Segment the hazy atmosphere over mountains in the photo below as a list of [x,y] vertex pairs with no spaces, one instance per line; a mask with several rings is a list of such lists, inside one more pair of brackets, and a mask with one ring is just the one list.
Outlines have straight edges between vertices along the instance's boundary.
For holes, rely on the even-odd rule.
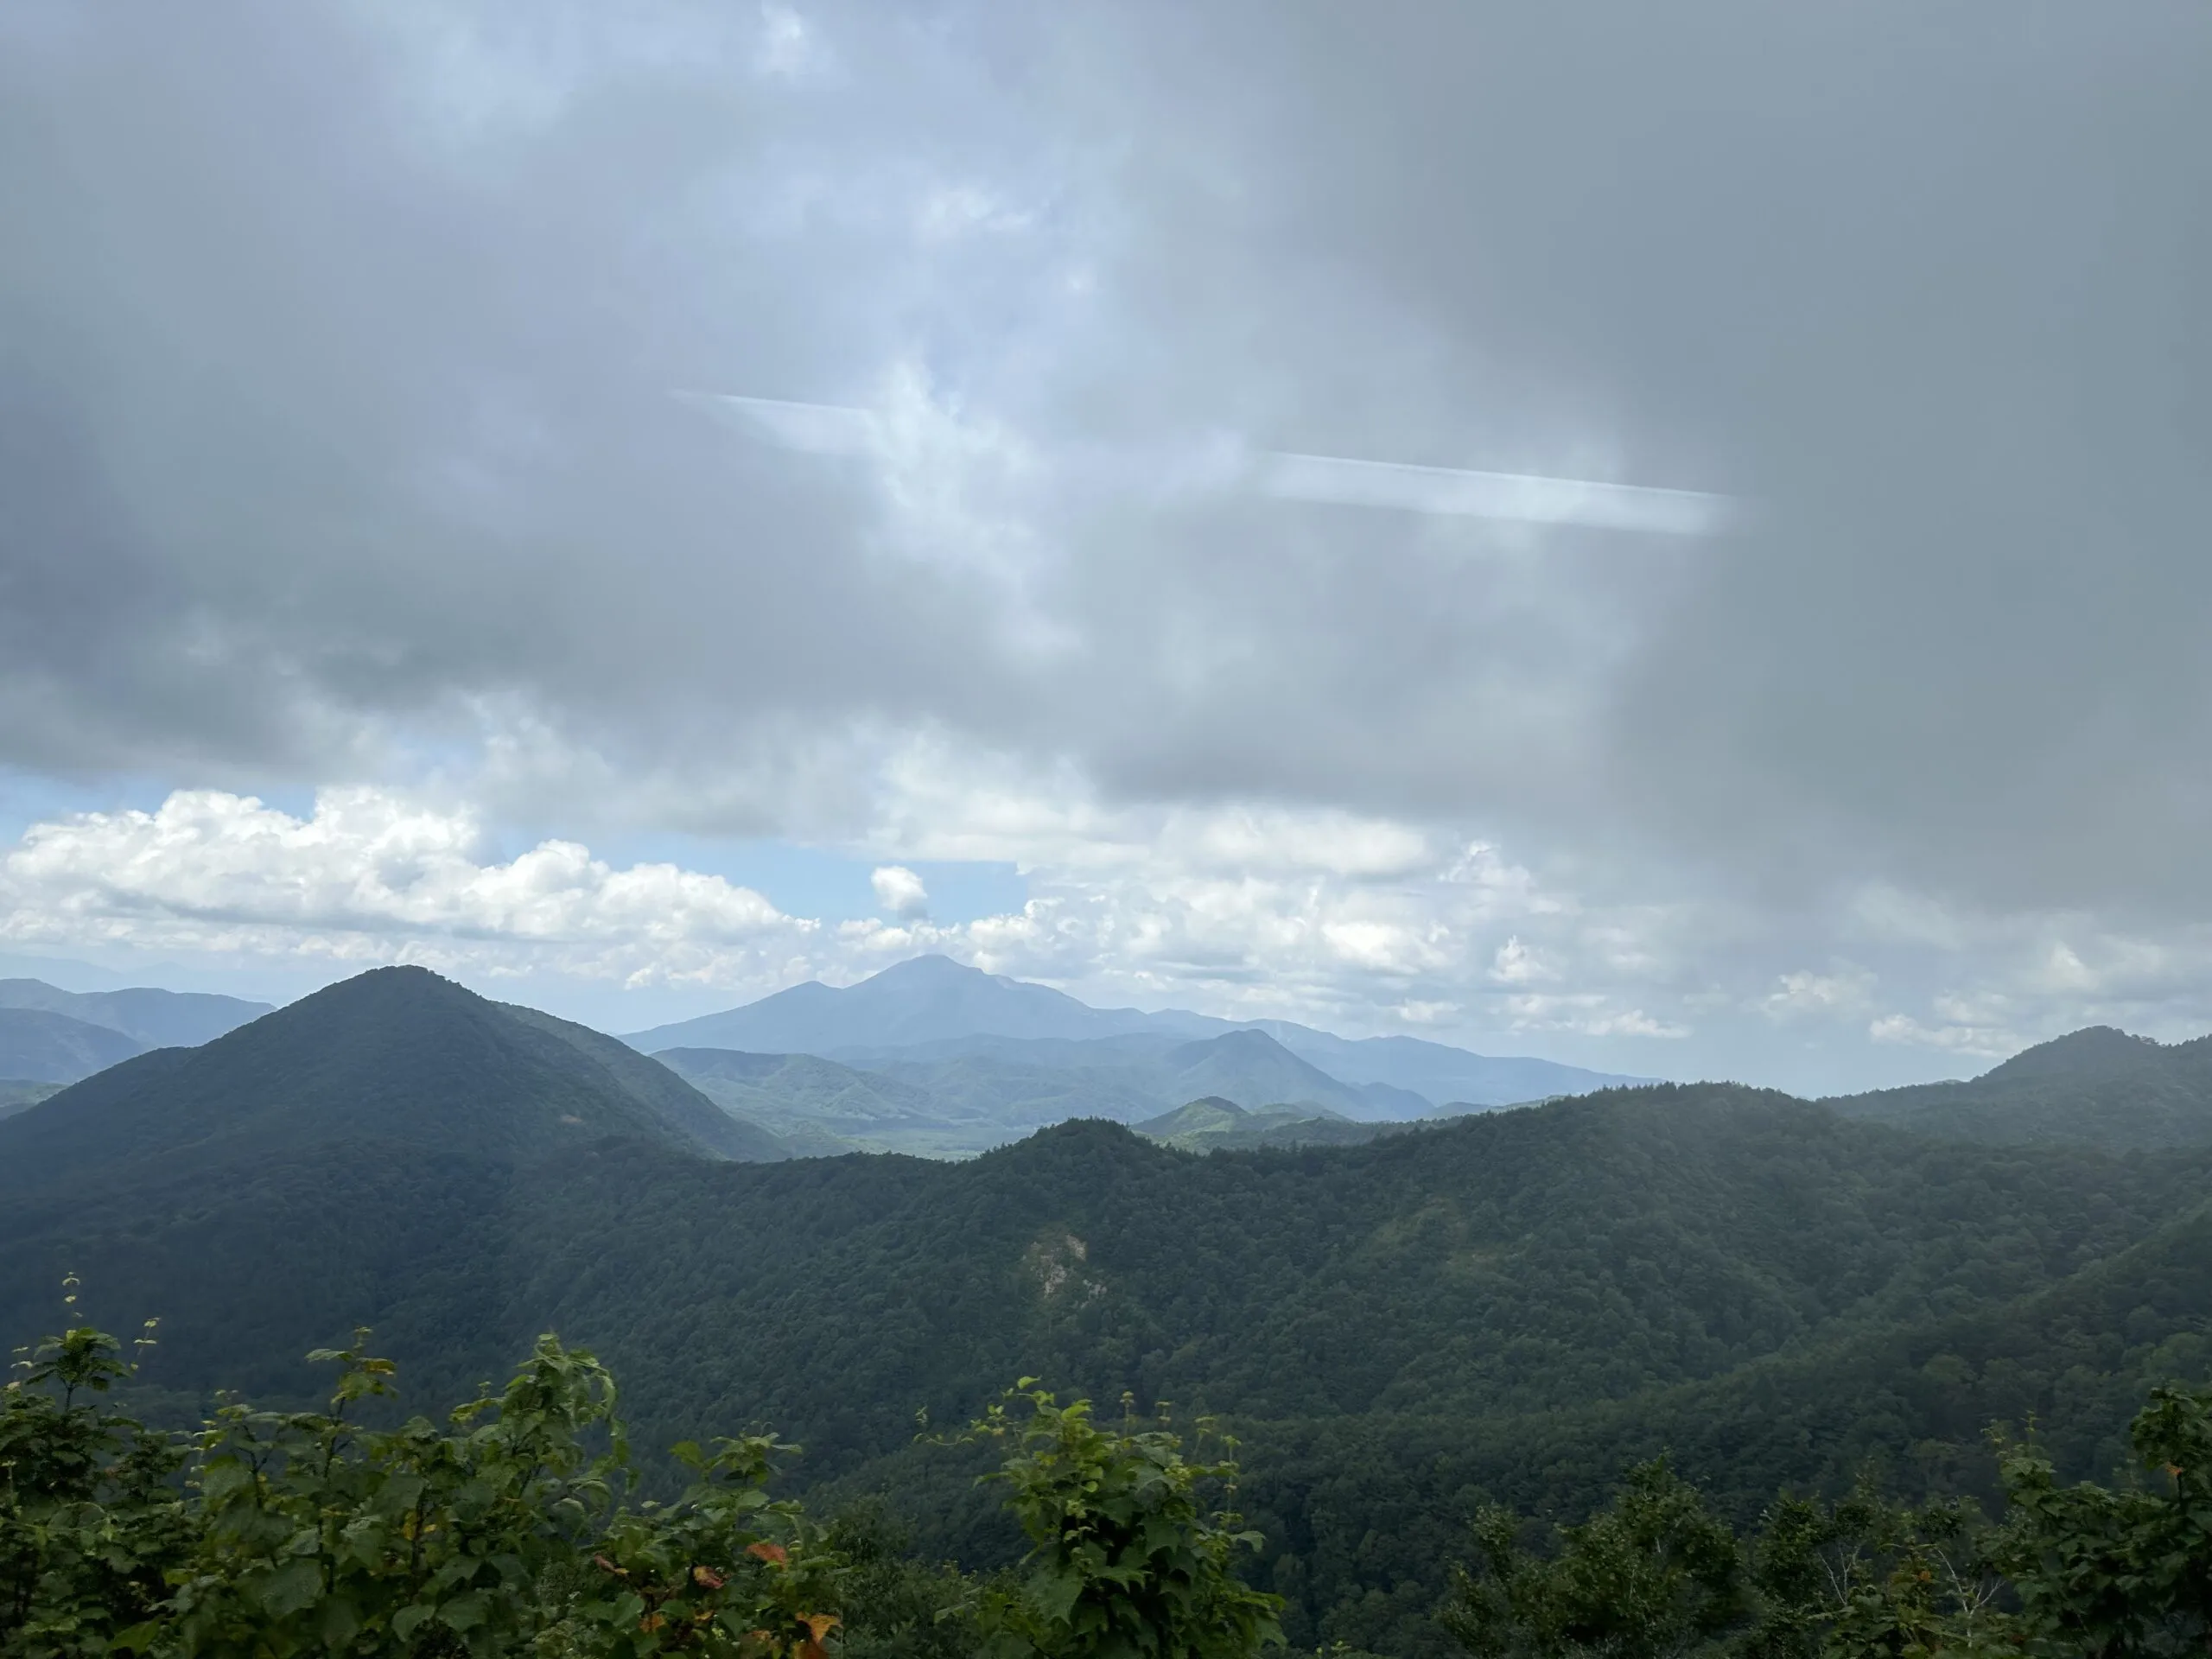
[[2212,8],[2202,1],[1304,0],[0,0],[0,1659],[1829,1659],[2212,1652]]
[[[123,9],[16,0],[0,22],[0,972],[83,991],[151,983],[281,1003],[363,966],[407,960],[608,1031],[642,1032],[933,952],[1116,1007],[1420,1039],[1642,1077],[1730,1076],[1821,1093],[1975,1073],[2028,1043],[2097,1023],[2178,1039],[2212,1027],[2212,665],[2205,456],[2212,448],[2212,13],[2199,4],[1546,5],[652,0],[644,6],[312,3]],[[33,1018],[54,1070],[117,1045]]]
[[[919,1560],[1001,1566],[1018,1549],[975,1484],[975,1459],[915,1424],[964,1421],[1014,1376],[1040,1373],[1067,1390],[1225,1414],[1247,1460],[1237,1502],[1262,1539],[1249,1575],[1276,1593],[1300,1649],[1355,1637],[1387,1659],[1437,1659],[1452,1650],[1436,1617],[1483,1501],[1570,1519],[1589,1512],[1630,1462],[1665,1449],[1720,1514],[1748,1518],[1786,1487],[1834,1496],[1870,1471],[1901,1497],[1991,1496],[1990,1422],[2029,1420],[2065,1478],[2103,1475],[2124,1460],[2123,1426],[2153,1383],[2201,1381],[2211,1362],[2212,1038],[2171,1046],[2094,1027],[2023,1052],[1975,1079],[1815,1103],[1732,1084],[1621,1088],[1516,1109],[1378,1123],[1318,1103],[1209,1094],[1154,1110],[1141,1096],[1212,1065],[1215,1082],[1319,1076],[1262,1030],[1037,1037],[946,1034],[874,1050],[873,1073],[816,1057],[680,1048],[663,1065],[610,1038],[410,967],[371,970],[196,1046],[143,1052],[0,1119],[0,1328],[29,1336],[50,1322],[65,1273],[104,1322],[162,1321],[129,1400],[166,1423],[194,1421],[226,1388],[302,1408],[321,1386],[301,1356],[365,1322],[397,1363],[408,1408],[466,1395],[550,1328],[612,1360],[639,1446],[767,1421],[806,1447],[785,1483],[825,1512],[861,1498],[910,1532]],[[923,963],[875,981],[874,1003],[1027,1019],[1070,1010],[949,964]],[[990,1089],[1042,1057],[1117,1107],[1033,1133]],[[794,1154],[935,1135],[997,1148],[966,1160]]]

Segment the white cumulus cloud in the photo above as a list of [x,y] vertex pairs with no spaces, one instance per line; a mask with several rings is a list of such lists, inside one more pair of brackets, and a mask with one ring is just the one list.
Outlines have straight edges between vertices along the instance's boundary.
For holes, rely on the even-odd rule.
[[871,874],[871,884],[879,905],[892,916],[902,918],[918,918],[926,916],[930,900],[924,881],[914,871],[901,865],[878,866]]
[[617,870],[576,842],[550,839],[504,862],[486,857],[482,829],[470,812],[411,803],[384,791],[359,788],[324,791],[308,817],[297,817],[250,797],[211,791],[176,791],[156,810],[88,814],[34,825],[0,864],[0,938],[38,944],[125,944],[149,950],[244,952],[348,961],[418,960],[496,970],[541,965],[599,976],[709,976],[803,947],[819,925],[785,915],[759,893],[715,876],[654,862]]

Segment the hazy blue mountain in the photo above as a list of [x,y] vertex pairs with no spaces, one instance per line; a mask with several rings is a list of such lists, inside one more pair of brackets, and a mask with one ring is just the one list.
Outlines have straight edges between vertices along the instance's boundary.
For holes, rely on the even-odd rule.
[[[1372,1119],[1412,1117],[1458,1103],[1489,1107],[1649,1081],[1523,1058],[1494,1058],[1406,1036],[1351,1040],[1288,1021],[1233,1022],[1179,1010],[1096,1009],[1051,988],[993,976],[934,955],[902,963],[849,988],[801,985],[741,1007],[632,1034],[625,1040],[650,1053],[676,1048],[814,1054],[871,1070],[893,1062],[941,1060],[979,1053],[1032,1066],[1154,1065],[1165,1046],[1238,1032],[1259,1033],[1353,1091],[1353,1114]],[[1009,1044],[1047,1046],[1016,1051]]]
[[1380,1105],[1363,1090],[1341,1081],[1297,1056],[1265,1032],[1247,1028],[1178,1046],[1161,1058],[1168,1073],[1166,1092],[1186,1100],[1204,1096],[1223,1096],[1249,1109],[1275,1103],[1300,1103],[1330,1107],[1345,1116],[1368,1119],[1408,1116],[1424,1110],[1429,1103],[1418,1096],[1404,1096],[1394,1112],[1387,1097]]
[[879,1070],[900,1064],[919,1064],[968,1058],[986,1058],[1027,1067],[1059,1071],[1113,1070],[1156,1067],[1163,1057],[1194,1039],[1181,1033],[1133,1032],[1097,1038],[1015,1038],[982,1033],[905,1045],[857,1045],[836,1049],[827,1057],[861,1069]]
[[1230,1027],[1192,1014],[1151,1014],[1131,1009],[1098,1010],[1047,987],[984,973],[939,956],[926,956],[898,963],[849,988],[836,988],[814,982],[780,992],[744,1007],[635,1033],[624,1039],[648,1052],[678,1047],[714,1047],[752,1052],[822,1053],[856,1046],[893,1046],[973,1034],[1032,1038],[1084,1038],[1137,1030],[1173,1030],[1188,1036]]
[[111,1028],[44,1009],[0,1007],[0,1076],[28,1082],[71,1084],[145,1051],[148,1045]]
[[1600,1072],[1532,1058],[1483,1056],[1466,1050],[1406,1036],[1349,1039],[1287,1021],[1262,1021],[1253,1028],[1267,1032],[1294,1053],[1344,1082],[1355,1084],[1380,1084],[1419,1095],[1440,1107],[1456,1103],[1481,1106],[1514,1104],[1605,1088],[1647,1084],[1655,1079]]
[[168,1177],[284,1157],[397,1142],[416,1152],[514,1160],[558,1154],[613,1135],[708,1156],[762,1160],[787,1155],[772,1134],[734,1118],[667,1070],[608,1037],[538,1013],[493,1003],[417,967],[373,970],[319,992],[200,1047],[156,1049],[117,1065],[0,1122],[0,1192],[88,1170],[153,1165]]
[[838,1051],[836,1058],[847,1064],[931,1086],[929,1080],[955,1061],[966,1061],[976,1076],[996,1075],[987,1061],[1020,1075],[1032,1088],[1040,1072],[1078,1073],[1091,1090],[1109,1086],[1127,1098],[1148,1103],[1148,1110],[1097,1109],[1068,1116],[1099,1116],[1128,1122],[1192,1098],[1215,1094],[1251,1107],[1288,1099],[1323,1103],[1350,1116],[1369,1121],[1401,1120],[1432,1115],[1433,1103],[1425,1096],[1384,1084],[1347,1084],[1296,1055],[1256,1027],[1230,1027],[1217,1035],[1196,1040],[1161,1033],[1131,1033],[1090,1039],[1017,1039],[981,1035],[898,1047],[858,1047]]
[[33,1009],[58,1014],[126,1034],[143,1048],[200,1045],[273,1011],[271,1005],[213,994],[180,993],[153,988],[131,988],[91,993],[71,993],[33,978],[0,979],[0,1009]]
[[1961,1139],[1994,1143],[2094,1145],[2117,1150],[2202,1145],[2212,1141],[2212,1036],[2167,1046],[2106,1026],[2084,1029],[2024,1051],[1972,1080],[1917,1085],[1833,1099],[1823,1103],[1841,1114]]
[[898,1151],[935,1156],[976,1154],[1071,1118],[1103,1118],[1134,1124],[1198,1096],[1218,1096],[1255,1108],[1292,1100],[1307,1117],[1323,1114],[1374,1121],[1398,1121],[1430,1115],[1426,1099],[1385,1085],[1347,1086],[1299,1058],[1261,1031],[1240,1028],[1195,1042],[1150,1033],[1092,1039],[983,1038],[880,1051],[846,1051],[845,1059],[867,1055],[861,1066],[815,1057],[700,1048],[664,1049],[653,1057],[725,1108],[811,1150]]

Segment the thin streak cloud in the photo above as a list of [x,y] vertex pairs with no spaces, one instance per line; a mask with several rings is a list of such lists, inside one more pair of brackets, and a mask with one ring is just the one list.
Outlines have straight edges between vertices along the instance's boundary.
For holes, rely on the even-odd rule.
[[[1729,527],[1738,504],[1724,494],[1524,474],[1458,468],[1279,451],[1262,452],[1244,461],[1241,446],[1228,445],[1232,464],[1211,469],[1219,485],[1280,499],[1542,525],[1573,526],[1672,536],[1709,536]],[[884,455],[890,443],[883,418],[868,409],[717,393],[684,393],[686,400],[732,416],[747,434],[794,452],[821,456],[865,458]]]

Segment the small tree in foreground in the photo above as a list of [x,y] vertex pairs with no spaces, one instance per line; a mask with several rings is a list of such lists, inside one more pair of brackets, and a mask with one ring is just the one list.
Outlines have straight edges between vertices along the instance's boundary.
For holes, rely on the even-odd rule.
[[1623,1659],[1656,1659],[1694,1650],[1740,1624],[1750,1600],[1735,1535],[1662,1460],[1634,1468],[1614,1503],[1585,1525],[1560,1529],[1557,1555],[1541,1559],[1517,1547],[1518,1522],[1508,1512],[1493,1507],[1479,1512],[1472,1527],[1480,1565],[1456,1575],[1453,1600],[1443,1616],[1445,1626],[1478,1659],[1566,1659],[1567,1655],[1604,1654]]
[[[1234,1494],[1234,1462],[1187,1463],[1179,1439],[1165,1428],[1101,1426],[1084,1400],[1065,1406],[1026,1379],[968,1431],[970,1437],[1004,1441],[1010,1446],[1001,1471],[984,1478],[1000,1483],[1032,1546],[1015,1586],[988,1591],[978,1611],[995,1653],[1018,1659],[1243,1659],[1280,1640],[1277,1599],[1249,1588],[1234,1574],[1234,1557],[1262,1541],[1232,1511],[1209,1508],[1208,1490]],[[1203,1419],[1198,1426],[1202,1440],[1213,1426]]]

